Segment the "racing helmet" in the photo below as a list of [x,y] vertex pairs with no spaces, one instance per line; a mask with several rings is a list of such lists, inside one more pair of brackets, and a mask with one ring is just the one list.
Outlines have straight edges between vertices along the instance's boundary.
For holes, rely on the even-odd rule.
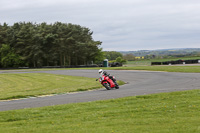
[[99,71],[99,74],[102,74],[103,72],[103,70],[101,68]]

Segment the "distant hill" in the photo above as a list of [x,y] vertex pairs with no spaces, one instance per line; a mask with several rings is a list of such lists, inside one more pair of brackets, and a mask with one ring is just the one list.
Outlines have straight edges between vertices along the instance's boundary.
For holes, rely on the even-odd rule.
[[194,55],[196,53],[200,53],[200,48],[179,48],[175,49],[169,49],[153,50],[147,50],[131,51],[116,51],[122,53],[123,55],[128,54],[133,54],[135,56],[139,56],[154,55],[158,56],[165,55]]

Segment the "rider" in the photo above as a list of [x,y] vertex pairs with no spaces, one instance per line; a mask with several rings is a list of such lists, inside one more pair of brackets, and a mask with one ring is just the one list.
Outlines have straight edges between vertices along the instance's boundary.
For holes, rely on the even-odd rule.
[[108,74],[105,70],[104,72],[101,68],[99,71],[100,80],[103,75],[108,76],[109,76],[109,78],[113,80],[114,83],[116,83],[116,79],[112,78],[114,77],[109,75],[111,74]]
[[99,71],[100,77],[103,75],[108,76],[108,73],[107,72],[102,70],[101,68]]

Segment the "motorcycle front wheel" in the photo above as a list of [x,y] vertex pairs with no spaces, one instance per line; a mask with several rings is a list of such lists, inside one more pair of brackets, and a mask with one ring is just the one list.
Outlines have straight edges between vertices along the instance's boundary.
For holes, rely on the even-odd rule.
[[108,90],[110,90],[111,89],[109,83],[104,83],[103,86]]
[[118,86],[117,82],[115,82],[115,88],[118,89],[119,89],[119,84]]
[[119,86],[117,85],[114,87],[117,89],[119,89]]

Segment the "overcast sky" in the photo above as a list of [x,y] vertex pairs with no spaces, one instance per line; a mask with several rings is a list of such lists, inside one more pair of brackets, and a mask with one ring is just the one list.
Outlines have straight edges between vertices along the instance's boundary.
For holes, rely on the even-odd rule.
[[78,24],[82,26],[87,27],[94,32],[93,37],[95,41],[102,41],[101,47],[106,51],[122,51],[149,50],[175,48],[200,48],[200,0],[0,0],[0,23],[2,24],[5,22],[10,25],[16,22],[33,22],[40,23],[44,22],[51,23],[58,22]]

